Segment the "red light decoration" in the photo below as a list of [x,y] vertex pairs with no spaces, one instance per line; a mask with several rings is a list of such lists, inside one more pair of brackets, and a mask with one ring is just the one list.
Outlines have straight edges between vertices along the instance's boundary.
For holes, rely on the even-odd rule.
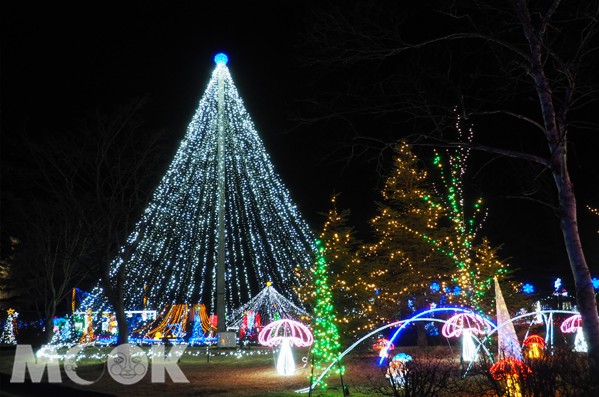
[[388,339],[384,338],[378,338],[376,342],[372,347],[375,351],[380,351],[384,349],[388,351],[394,350],[394,344],[389,341]]
[[542,349],[544,349],[546,345],[545,342],[544,338],[538,335],[530,335],[523,341],[523,345],[526,347],[531,347],[535,345],[536,345]]
[[523,344],[527,351],[527,357],[530,359],[537,359],[541,357],[541,353],[543,349],[545,349],[546,344],[544,339],[538,335],[531,335],[524,339]]
[[510,357],[499,360],[489,369],[491,374],[495,380],[502,380],[519,379],[517,378],[525,379],[528,375],[532,374],[532,370],[525,364],[521,361]]

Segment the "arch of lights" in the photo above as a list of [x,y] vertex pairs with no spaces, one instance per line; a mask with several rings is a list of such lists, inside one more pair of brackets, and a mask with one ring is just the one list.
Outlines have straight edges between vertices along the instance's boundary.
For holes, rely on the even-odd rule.
[[[406,329],[411,322],[420,321],[446,323],[447,320],[427,316],[439,312],[472,313],[471,310],[460,308],[436,308],[419,313],[411,318],[394,322],[380,327],[368,333],[348,347],[337,359],[340,360],[357,346],[372,336],[386,329],[394,327],[399,327],[389,340],[390,344],[395,342],[399,336],[402,330]],[[490,330],[487,336],[491,336],[509,323],[528,317],[542,315],[545,321],[547,338],[553,337],[552,327],[553,317],[554,314],[578,314],[574,311],[558,310],[542,310],[516,316],[498,326],[487,320]],[[318,381],[324,377],[328,371],[332,369],[337,361],[333,361],[316,380]],[[491,357],[485,346],[481,343],[478,343],[477,351],[482,347],[487,353]],[[309,391],[309,388],[295,390],[299,393],[305,393]],[[380,358],[379,364],[380,366],[385,358]]]

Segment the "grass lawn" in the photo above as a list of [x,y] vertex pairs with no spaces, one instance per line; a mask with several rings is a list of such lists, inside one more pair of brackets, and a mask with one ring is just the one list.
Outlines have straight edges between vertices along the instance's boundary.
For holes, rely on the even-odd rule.
[[[273,354],[268,351],[261,355],[245,355],[239,358],[231,355],[220,355],[218,350],[213,350],[210,356],[206,355],[206,348],[189,347],[179,362],[179,367],[190,383],[174,383],[166,373],[166,383],[151,383],[151,369],[139,382],[129,385],[124,385],[114,380],[107,371],[105,363],[94,360],[78,360],[77,374],[83,379],[94,382],[86,386],[77,385],[68,378],[61,366],[62,384],[56,386],[73,388],[77,390],[50,390],[52,385],[46,383],[42,385],[24,385],[9,383],[14,357],[14,349],[7,349],[0,351],[0,374],[3,374],[0,390],[18,395],[41,395],[44,391],[51,395],[59,394],[84,395],[93,392],[116,396],[268,396],[303,396],[294,391],[309,386],[309,366],[305,366],[301,359],[307,355],[307,350],[293,349],[297,368],[295,375],[281,376],[276,372]],[[352,396],[363,396],[372,395],[371,383],[388,383],[384,376],[384,369],[377,367],[377,356],[372,353],[361,354],[355,353],[345,360],[347,371],[343,379]],[[326,392],[318,388],[312,392],[312,396],[343,396],[339,375],[333,375],[327,380],[328,386]],[[249,351],[265,352],[262,348],[254,347]],[[35,389],[32,394],[27,387]]]

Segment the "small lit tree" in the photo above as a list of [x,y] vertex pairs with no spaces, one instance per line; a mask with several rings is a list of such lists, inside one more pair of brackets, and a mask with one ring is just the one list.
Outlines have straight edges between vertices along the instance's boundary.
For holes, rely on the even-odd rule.
[[17,345],[16,336],[16,326],[17,328],[16,320],[19,314],[12,308],[7,310],[7,314],[8,316],[5,322],[3,329],[2,335],[0,335],[0,344],[9,345]]
[[[313,329],[314,339],[314,343],[312,349],[312,356],[313,374],[311,377],[311,385],[314,380],[313,378],[314,372],[319,373],[323,371],[331,363],[337,361],[336,366],[336,371],[339,375],[343,375],[345,368],[338,362],[340,353],[339,333],[336,325],[333,298],[329,284],[329,271],[328,264],[325,257],[325,248],[320,240],[316,240],[317,256],[314,273],[315,293],[315,304]],[[319,384],[323,389],[327,387],[324,378],[319,381]]]

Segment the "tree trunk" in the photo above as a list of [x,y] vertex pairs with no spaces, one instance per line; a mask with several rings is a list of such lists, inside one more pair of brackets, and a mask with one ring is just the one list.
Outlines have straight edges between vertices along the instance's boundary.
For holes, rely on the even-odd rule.
[[105,275],[103,279],[103,287],[109,302],[115,312],[115,316],[117,323],[117,328],[118,332],[117,339],[117,345],[125,344],[128,343],[128,328],[125,310],[123,291],[124,271],[125,266],[123,264],[114,278],[115,285],[111,285],[109,274],[110,268],[106,267]]
[[46,314],[44,322],[44,328],[43,339],[42,344],[47,344],[51,341],[54,334],[54,324],[53,320],[55,315],[55,305],[50,305],[53,306],[46,309]]
[[[543,41],[545,30],[539,31],[534,29],[529,11],[527,2],[514,0],[514,6],[530,49],[530,75],[534,83],[540,106],[545,134],[549,148],[551,162],[550,167],[556,186],[558,194],[560,224],[575,284],[577,304],[582,320],[583,332],[587,342],[590,367],[592,375],[599,372],[599,318],[596,300],[590,272],[581,245],[577,219],[577,211],[576,200],[568,169],[567,158],[567,125],[565,121],[566,115],[570,105],[571,95],[574,90],[574,80],[570,80],[566,94],[560,102],[556,102],[550,81],[545,72],[545,65],[543,57]],[[561,122],[558,124],[556,105],[560,107]]]
[[559,196],[560,210],[560,223],[571,268],[574,278],[577,304],[582,320],[583,332],[587,341],[591,370],[597,374],[599,370],[599,317],[592,279],[582,248],[578,229],[576,205],[576,199],[565,163],[565,156],[556,156],[556,161],[561,167],[561,173],[556,170],[553,173]]
[[115,311],[115,315],[117,322],[118,333],[117,340],[117,345],[125,344],[128,343],[128,326],[126,318],[124,304],[123,299],[118,299],[113,305]]
[[428,347],[428,340],[426,332],[425,325],[422,321],[418,321],[417,323],[416,321],[417,339],[417,346],[422,349]]

